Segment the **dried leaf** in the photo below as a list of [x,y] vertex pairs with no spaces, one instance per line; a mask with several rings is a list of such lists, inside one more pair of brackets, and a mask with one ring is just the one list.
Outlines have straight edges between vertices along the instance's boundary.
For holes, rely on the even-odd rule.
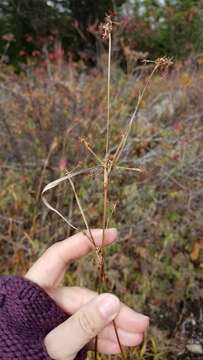
[[200,255],[200,248],[201,250],[200,244],[196,242],[193,246],[193,248],[190,256],[192,261],[195,261],[199,259]]
[[42,199],[43,203],[47,206],[48,209],[54,212],[59,216],[72,228],[76,230],[80,230],[76,227],[68,220],[55,208],[48,202],[45,196],[46,193],[50,190],[56,187],[61,183],[68,180],[69,180],[70,183],[70,179],[76,176],[84,174],[92,174],[98,171],[98,165],[97,167],[89,168],[75,172],[71,172],[64,176],[58,179],[53,181],[46,185],[42,192]]

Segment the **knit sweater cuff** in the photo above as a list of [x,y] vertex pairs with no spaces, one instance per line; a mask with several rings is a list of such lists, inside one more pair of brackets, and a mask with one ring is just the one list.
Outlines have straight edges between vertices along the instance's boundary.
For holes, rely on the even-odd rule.
[[[24,278],[12,276],[2,276],[0,279],[0,360],[49,360],[51,359],[44,347],[44,339],[49,332],[63,322],[69,317],[49,296],[45,291],[36,284]],[[77,355],[75,359],[78,360],[85,360],[87,352],[84,347]]]

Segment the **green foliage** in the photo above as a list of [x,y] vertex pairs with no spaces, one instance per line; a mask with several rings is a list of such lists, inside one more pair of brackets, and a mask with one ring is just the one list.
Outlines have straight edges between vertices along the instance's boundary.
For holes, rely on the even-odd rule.
[[[168,0],[164,2],[156,0],[136,0],[131,3],[132,10],[128,16],[123,16],[123,5],[128,1],[120,0],[115,1],[109,0],[102,1],[86,0],[54,0],[50,1],[42,0],[3,0],[0,4],[0,52],[3,56],[3,60],[14,64],[25,63],[32,57],[46,60],[51,52],[52,60],[56,45],[60,43],[67,57],[71,54],[75,59],[84,58],[88,65],[95,65],[95,56],[98,46],[98,23],[102,21],[106,13],[115,10],[118,14],[119,25],[115,26],[115,39],[118,35],[117,45],[121,39],[132,49],[138,51],[145,51],[149,53],[149,57],[155,58],[165,55],[179,58],[183,58],[192,53],[200,53],[203,49],[203,13],[202,2],[194,0]],[[119,49],[115,48],[117,54]]]
[[203,34],[203,11],[202,2],[195,0],[188,0],[184,1],[180,0],[166,0],[164,3],[157,0],[147,0],[141,1],[137,0],[134,4],[134,18],[129,23],[129,31],[127,30],[126,36],[127,40],[130,36],[132,46],[138,50],[147,51],[154,57],[157,57],[165,55],[180,58],[187,56],[188,54],[201,52],[203,48],[202,38]]
[[[113,9],[113,5],[111,0],[100,1],[64,0],[63,1],[55,0],[48,1],[46,0],[5,0],[0,3],[0,37],[3,37],[0,42],[0,52],[3,53],[6,45],[10,44],[6,52],[13,64],[25,60],[19,56],[23,52],[27,55],[31,55],[34,50],[42,51],[44,49],[48,50],[53,49],[54,41],[60,40],[65,50],[70,50],[74,52],[81,50],[85,48],[94,51],[95,39],[88,30],[89,26],[103,19],[106,13]],[[9,41],[8,38],[3,36],[11,33],[14,37],[13,41]],[[118,6],[122,4],[124,0],[118,0]]]
[[[33,50],[38,50],[42,51],[43,46],[45,45],[49,46],[49,36],[62,37],[66,27],[69,28],[69,18],[68,14],[65,10],[61,14],[58,6],[59,2],[58,0],[53,0],[53,6],[48,6],[47,1],[43,0],[31,1],[33,0],[6,0],[0,3],[0,35],[9,34],[13,34],[14,39],[11,43],[7,53],[12,62],[24,61],[21,55],[22,51],[27,55],[31,55]],[[1,51],[2,53],[5,46],[5,40],[0,42]]]
[[101,21],[103,21],[104,17],[105,14],[108,13],[113,10],[114,5],[119,6],[124,2],[123,0],[119,0],[114,3],[114,1],[110,0],[97,1],[91,0],[87,0],[83,1],[79,0],[70,0],[66,2],[68,2],[68,6],[70,10],[73,19],[75,19],[81,24],[84,31],[85,31],[88,26],[88,25],[93,24],[96,20]]

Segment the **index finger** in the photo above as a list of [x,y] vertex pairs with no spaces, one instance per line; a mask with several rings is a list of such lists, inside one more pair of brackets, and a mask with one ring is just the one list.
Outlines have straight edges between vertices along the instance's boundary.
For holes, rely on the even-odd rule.
[[[44,254],[37,260],[27,273],[25,277],[36,283],[42,287],[53,287],[57,286],[66,269],[68,264],[73,260],[75,260],[87,254],[94,249],[94,246],[88,238],[82,231],[72,236],[65,240],[56,243],[46,250]],[[110,244],[116,239],[117,235],[116,229],[105,229],[104,245]],[[95,229],[91,231],[96,246],[100,246],[102,244],[103,230],[101,229]]]

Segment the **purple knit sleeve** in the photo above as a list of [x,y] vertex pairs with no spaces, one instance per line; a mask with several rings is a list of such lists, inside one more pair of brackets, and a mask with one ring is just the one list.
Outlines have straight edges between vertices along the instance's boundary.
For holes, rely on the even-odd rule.
[[[12,276],[2,276],[0,279],[0,360],[47,360],[51,359],[44,347],[44,338],[50,331],[66,320],[69,316],[60,308],[56,304],[48,295],[44,290],[34,283],[24,278]],[[80,360],[86,359],[86,351],[84,347],[77,355],[75,359]]]

